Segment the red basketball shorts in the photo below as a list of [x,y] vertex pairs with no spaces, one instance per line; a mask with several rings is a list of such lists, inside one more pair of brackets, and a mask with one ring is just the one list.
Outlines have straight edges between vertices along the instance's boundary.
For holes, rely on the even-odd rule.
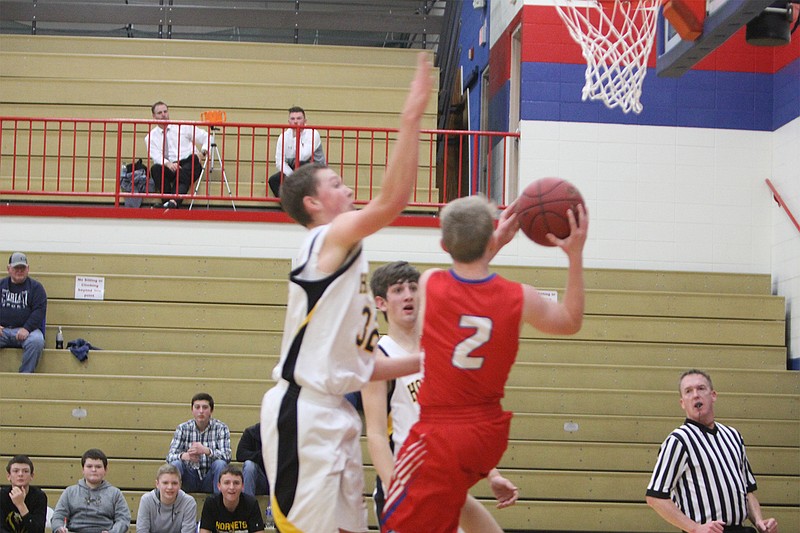
[[474,411],[453,416],[453,412],[437,414],[423,413],[419,421],[414,425],[399,454],[384,507],[384,530],[400,533],[452,533],[457,531],[460,512],[470,488],[498,464],[507,446],[512,413],[501,411],[500,406],[491,408],[491,416],[487,418],[487,410]]

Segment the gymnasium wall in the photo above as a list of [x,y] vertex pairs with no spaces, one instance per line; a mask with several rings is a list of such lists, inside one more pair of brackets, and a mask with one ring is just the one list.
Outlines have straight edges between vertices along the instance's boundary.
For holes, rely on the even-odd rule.
[[[773,230],[771,242],[773,293],[785,296],[787,308],[787,344],[790,348],[790,358],[789,363],[793,369],[800,370],[800,235],[786,214],[774,204],[771,209]],[[783,199],[790,207],[796,219],[800,220],[800,172],[798,168],[798,147],[800,147],[800,118],[797,118],[773,133],[773,165],[772,180],[776,185]]]
[[[509,20],[499,36],[490,35],[490,108],[498,130],[507,127],[511,36],[516,27],[522,27],[520,188],[540,176],[557,175],[574,181],[590,200],[594,249],[591,254],[602,266],[770,272],[774,205],[764,179],[770,177],[780,188],[795,182],[800,170],[786,162],[777,173],[776,145],[783,136],[791,138],[800,112],[800,38],[787,47],[752,49],[735,40],[718,51],[695,69],[677,80],[660,78],[649,72],[643,90],[644,111],[640,115],[607,109],[599,102],[582,102],[580,97],[585,63],[552,5],[526,5],[509,17],[508,0],[490,2],[490,9],[503,8],[497,16]],[[736,70],[711,70],[707,67],[732,69],[736,64]],[[492,12],[492,30],[497,29]]]
[[481,80],[483,72],[489,60],[489,44],[488,40],[489,28],[488,10],[474,9],[466,2],[462,7],[462,15],[460,33],[467,38],[461,41],[459,63],[462,69],[461,75],[462,79],[461,91],[467,101],[466,107],[468,130],[481,130],[480,116],[482,93],[482,87]]
[[[571,38],[550,0],[492,0],[478,15],[465,6],[465,17],[489,16],[489,101],[492,129],[508,130],[511,83],[511,36],[519,27],[521,36],[521,97],[520,188],[539,177],[555,175],[572,180],[589,200],[592,226],[587,255],[594,266],[630,268],[772,273],[775,292],[787,297],[787,313],[800,317],[800,238],[784,213],[778,209],[764,180],[770,178],[796,213],[800,212],[800,172],[796,160],[800,114],[800,36],[795,35],[792,44],[781,47],[755,47],[745,44],[744,28],[680,79],[660,78],[655,75],[655,52],[650,59],[642,97],[643,111],[640,115],[605,108],[602,103],[580,100],[586,66],[578,45]],[[800,358],[800,319],[793,320],[787,333],[793,355]],[[462,35],[463,46],[475,41],[475,35]]]
[[[490,78],[490,98],[502,98],[498,93],[508,92],[510,69],[503,66],[508,64],[511,35],[520,26],[522,40],[521,117],[526,120],[550,120],[642,125],[700,127],[768,131],[774,131],[800,115],[800,39],[795,38],[791,44],[778,47],[756,47],[746,43],[743,28],[681,78],[662,78],[655,74],[656,57],[655,46],[648,63],[650,69],[644,80],[641,99],[644,109],[640,114],[622,112],[618,109],[609,109],[596,102],[580,100],[586,64],[579,47],[572,39],[552,4],[548,5],[525,5],[493,39],[489,61],[492,66]],[[502,5],[506,0],[498,0],[489,6]]]

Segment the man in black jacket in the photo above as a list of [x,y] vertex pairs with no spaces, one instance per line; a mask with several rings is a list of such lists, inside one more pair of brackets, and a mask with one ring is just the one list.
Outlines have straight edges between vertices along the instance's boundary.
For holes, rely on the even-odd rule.
[[257,495],[269,494],[269,486],[264,467],[262,451],[262,445],[260,433],[260,422],[245,429],[236,450],[236,460],[243,463],[243,493],[251,495]]

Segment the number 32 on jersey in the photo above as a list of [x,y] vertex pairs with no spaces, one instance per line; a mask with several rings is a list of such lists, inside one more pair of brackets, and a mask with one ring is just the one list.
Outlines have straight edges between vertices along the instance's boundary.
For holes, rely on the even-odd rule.
[[365,321],[363,330],[356,335],[356,344],[363,349],[371,353],[373,352],[380,336],[378,331],[376,319],[372,309],[366,306],[362,310]]

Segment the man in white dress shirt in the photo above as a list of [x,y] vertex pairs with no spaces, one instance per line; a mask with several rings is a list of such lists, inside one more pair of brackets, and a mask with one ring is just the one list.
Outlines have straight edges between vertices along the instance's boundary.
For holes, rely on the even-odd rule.
[[182,198],[172,198],[167,195],[180,194],[186,194],[202,172],[202,163],[197,154],[198,147],[204,161],[208,152],[208,135],[206,131],[193,125],[169,124],[169,108],[164,102],[158,101],[151,108],[153,119],[159,122],[144,139],[152,165],[150,169],[150,177],[155,181],[156,187],[166,196],[162,199],[165,208],[173,208],[182,205]]
[[[291,128],[287,128],[281,135],[276,143],[275,162],[278,171],[269,177],[269,186],[275,196],[279,198],[279,190],[283,180],[290,176],[296,168],[312,161],[326,165],[326,161],[319,132],[313,129],[305,129],[306,117],[304,109],[300,107],[294,106],[289,109],[289,117],[288,121]],[[300,130],[299,148],[296,132]],[[299,165],[295,164],[299,158]]]

